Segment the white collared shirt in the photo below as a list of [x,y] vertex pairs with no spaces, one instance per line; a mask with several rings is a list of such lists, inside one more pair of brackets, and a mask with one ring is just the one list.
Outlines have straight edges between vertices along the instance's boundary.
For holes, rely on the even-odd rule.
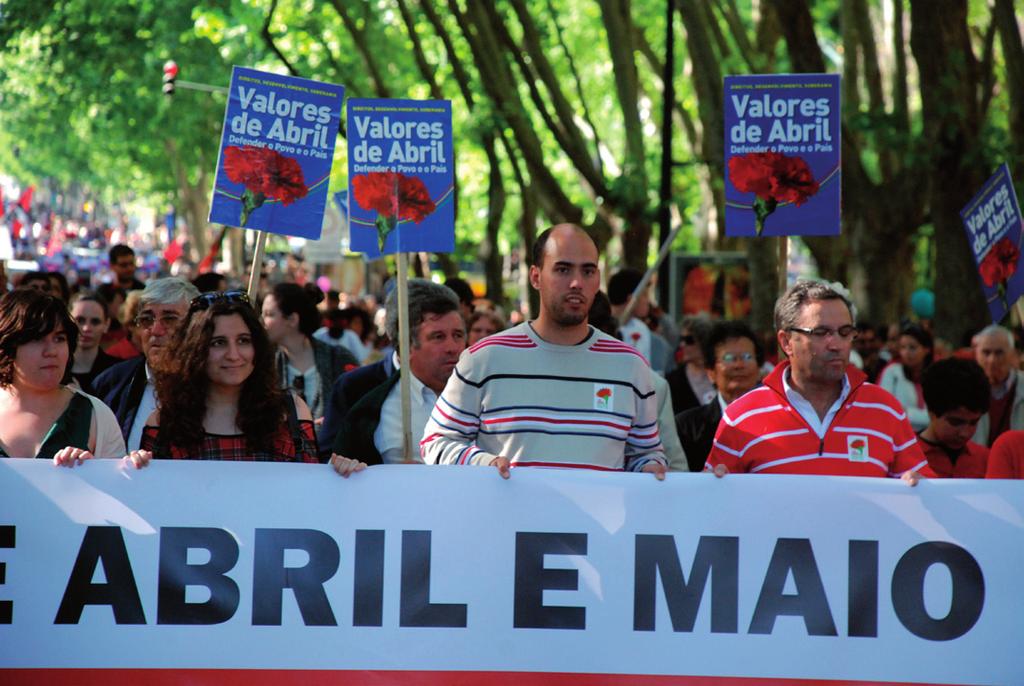
[[[402,450],[403,445],[401,399],[401,384],[399,380],[391,389],[381,408],[380,420],[374,434],[374,443],[382,458],[383,464],[399,464],[404,462]],[[410,374],[411,422],[411,432],[412,436],[411,457],[414,462],[422,462],[419,451],[418,444],[437,399],[437,394],[431,389],[423,384],[414,374]]]
[[621,325],[619,331],[622,340],[640,352],[649,363],[651,359],[651,333],[649,327],[641,320],[635,317],[631,317],[629,321]]
[[820,418],[812,404],[789,384],[791,369],[787,369],[783,377],[783,384],[787,399],[792,406],[806,421],[820,439],[824,437],[833,419],[849,395],[851,388],[847,377],[844,373],[841,393],[838,398],[829,409],[824,418]]
[[295,380],[298,376],[303,378],[302,393],[300,394],[310,410],[314,418],[321,418],[324,412],[323,395],[320,385],[320,378],[319,371],[315,364],[303,372],[288,363],[285,368],[285,387],[295,390]]
[[128,437],[127,446],[128,451],[136,450],[140,448],[142,434],[147,420],[151,413],[155,410],[157,405],[155,395],[152,371],[147,362],[145,367],[147,382],[141,398],[137,412]]

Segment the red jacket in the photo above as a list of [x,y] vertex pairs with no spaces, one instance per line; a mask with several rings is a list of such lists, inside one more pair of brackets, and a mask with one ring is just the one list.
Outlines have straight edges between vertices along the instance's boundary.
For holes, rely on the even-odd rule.
[[711,468],[723,463],[731,472],[738,472],[895,477],[912,468],[925,476],[934,476],[900,403],[887,391],[866,381],[866,374],[849,365],[846,372],[851,391],[821,439],[789,401],[784,392],[783,375],[789,367],[788,362],[777,366],[760,387],[749,392],[729,405],[718,428],[707,464]]

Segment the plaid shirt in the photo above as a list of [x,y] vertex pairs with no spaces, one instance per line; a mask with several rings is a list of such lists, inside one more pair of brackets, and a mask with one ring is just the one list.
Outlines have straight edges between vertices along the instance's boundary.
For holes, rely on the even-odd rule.
[[229,435],[206,434],[198,451],[184,448],[171,444],[165,445],[163,450],[157,451],[159,427],[146,426],[143,431],[140,449],[153,451],[156,458],[212,460],[295,462],[318,463],[316,441],[313,422],[308,420],[299,420],[298,425],[298,437],[293,437],[290,431],[288,422],[282,422],[277,433],[273,438],[271,449],[266,451],[254,451],[247,447],[244,434]]

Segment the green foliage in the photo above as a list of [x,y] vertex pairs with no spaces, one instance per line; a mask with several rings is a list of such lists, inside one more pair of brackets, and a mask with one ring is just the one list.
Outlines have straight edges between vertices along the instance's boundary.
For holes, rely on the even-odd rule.
[[[226,86],[232,65],[243,65],[344,84],[349,96],[431,97],[430,80],[453,105],[458,183],[457,261],[476,261],[488,216],[489,160],[484,142],[494,139],[506,198],[498,241],[503,255],[519,246],[523,196],[515,171],[522,175],[526,190],[544,192],[526,164],[523,142],[514,139],[510,108],[522,103],[547,171],[588,222],[598,212],[656,220],[661,159],[662,89],[660,63],[665,59],[665,0],[633,0],[629,4],[636,31],[637,108],[643,137],[643,157],[635,160],[627,152],[626,125],[614,78],[623,64],[610,45],[601,3],[587,0],[404,0],[412,19],[412,33],[403,20],[398,0],[105,0],[5,0],[0,23],[0,169],[30,179],[50,178],[65,186],[79,183],[111,203],[130,194],[164,201],[182,191],[176,165],[192,185],[213,174],[225,97],[180,88],[172,100],[160,95],[161,66],[169,58],[179,63],[179,79]],[[721,189],[722,179],[709,170],[701,149],[700,111],[722,104],[697,101],[686,34],[677,15],[675,93],[680,113],[694,123],[692,135],[675,127],[671,194],[686,226],[676,245],[694,252],[709,240],[692,229],[707,217],[709,188]],[[773,3],[750,0],[717,0],[697,5],[723,74],[738,74],[769,67],[780,73],[792,68],[789,51],[777,27],[759,25]],[[908,46],[910,132],[905,131],[891,105],[877,112],[863,104],[844,121],[859,143],[860,161],[870,182],[882,184],[887,154],[907,170],[927,167],[932,150],[924,143],[919,90]],[[485,45],[486,58],[501,61],[513,76],[515,100],[492,99],[464,29],[480,32],[468,15],[462,24],[450,9],[452,4],[461,10],[493,8],[512,40]],[[998,85],[983,119],[976,154],[992,169],[1013,149],[1003,56],[997,39],[993,69]],[[840,0],[808,2],[816,37],[829,69],[838,70],[842,51]],[[539,81],[524,38],[535,33],[556,78],[556,93]],[[985,0],[968,1],[975,55],[979,55],[992,12]],[[892,90],[891,38],[876,25],[884,88]],[[339,139],[330,186],[335,190],[347,185],[345,141]],[[956,75],[967,59],[962,53],[943,83],[927,85],[956,91]],[[890,0],[868,0],[872,20],[878,25]],[[569,122],[559,121],[555,113],[556,94],[569,105]],[[918,250],[915,270],[919,282],[927,272],[927,251]],[[413,53],[413,35],[419,39],[427,64],[424,74]],[[456,65],[464,68],[470,99],[464,97]],[[439,15],[441,34],[428,17],[430,7]],[[599,183],[592,185],[580,168],[592,169]],[[950,98],[945,104],[953,115],[961,104]],[[566,139],[580,140],[583,151],[566,146]],[[740,31],[726,20],[734,8]],[[168,142],[173,142],[177,158],[169,159]]]
[[164,194],[176,189],[163,140],[170,136],[176,140],[186,169],[193,177],[198,164],[216,158],[216,139],[224,103],[206,97],[182,104],[192,93],[179,92],[170,104],[160,93],[162,66],[166,58],[178,60],[182,79],[226,81],[227,70],[214,44],[193,34],[190,4],[115,1],[100,4],[77,2],[55,4],[9,3],[4,7],[6,19],[0,38],[6,49],[0,57],[0,77],[4,82],[1,164],[28,172],[33,177],[51,177],[64,184],[81,183],[109,194],[125,193]]

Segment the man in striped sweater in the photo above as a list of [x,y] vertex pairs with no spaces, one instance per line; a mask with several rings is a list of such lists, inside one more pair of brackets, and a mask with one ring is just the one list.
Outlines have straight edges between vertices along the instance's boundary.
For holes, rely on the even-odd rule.
[[765,378],[762,386],[747,393],[728,406],[719,425],[706,466],[720,476],[732,472],[899,477],[914,485],[920,475],[933,476],[901,404],[888,391],[868,382],[865,375],[848,362],[855,334],[855,308],[841,285],[799,281],[776,302],[775,317],[778,343],[789,359]]
[[657,406],[651,372],[646,360],[633,348],[588,326],[587,315],[600,284],[597,249],[592,239],[578,226],[562,223],[543,232],[534,244],[529,281],[540,292],[541,308],[537,319],[484,339],[463,353],[428,421],[420,448],[426,463],[490,465],[507,479],[512,466],[580,468],[607,471],[645,471],[663,480],[667,465],[657,430]]

